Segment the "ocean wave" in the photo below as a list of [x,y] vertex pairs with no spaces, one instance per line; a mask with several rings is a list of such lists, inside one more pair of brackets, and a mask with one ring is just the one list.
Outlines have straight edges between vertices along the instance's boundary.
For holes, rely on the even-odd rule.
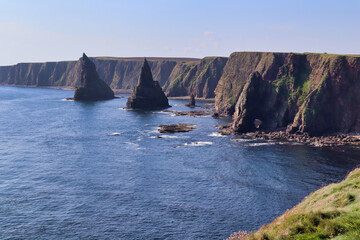
[[184,146],[201,146],[212,145],[213,143],[214,142],[209,142],[205,141],[201,142],[203,141],[196,141],[198,142],[185,143]]
[[263,142],[261,143],[252,143],[245,145],[248,146],[252,147],[261,146],[274,145],[277,143],[273,142]]
[[234,138],[236,139],[231,139],[231,141],[238,142],[247,142],[254,141],[254,139],[239,138]]
[[213,132],[207,136],[214,137],[225,137],[227,136],[223,135],[219,132]]
[[122,134],[118,132],[114,132],[114,133],[109,134],[112,136],[118,136]]

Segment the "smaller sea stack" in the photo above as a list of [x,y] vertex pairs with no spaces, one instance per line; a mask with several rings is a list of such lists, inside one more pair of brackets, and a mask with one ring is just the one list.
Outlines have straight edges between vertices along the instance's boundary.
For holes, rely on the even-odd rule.
[[189,100],[189,104],[187,106],[191,107],[195,107],[195,99],[194,94],[191,94],[191,96]]
[[158,82],[153,80],[152,72],[145,57],[140,74],[137,86],[133,89],[132,96],[128,100],[126,106],[127,109],[155,110],[162,109],[170,107],[168,100]]
[[100,79],[96,70],[95,64],[87,57],[84,52],[81,61],[81,73],[80,86],[75,88],[74,96],[74,100],[81,101],[89,101],[106,100],[114,98],[114,93],[108,85],[101,79]]

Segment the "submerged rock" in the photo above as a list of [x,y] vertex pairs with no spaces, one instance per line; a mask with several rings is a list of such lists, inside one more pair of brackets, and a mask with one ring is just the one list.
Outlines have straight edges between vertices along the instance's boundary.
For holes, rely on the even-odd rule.
[[146,59],[145,58],[140,74],[137,86],[133,89],[132,96],[127,100],[126,108],[130,109],[134,109],[153,110],[166,108],[170,107],[168,100],[158,82],[153,80],[152,72]]
[[80,86],[75,89],[74,96],[74,100],[85,101],[107,100],[114,98],[114,93],[108,85],[101,79],[100,79],[96,70],[95,64],[87,57],[84,52],[81,61],[81,73]]

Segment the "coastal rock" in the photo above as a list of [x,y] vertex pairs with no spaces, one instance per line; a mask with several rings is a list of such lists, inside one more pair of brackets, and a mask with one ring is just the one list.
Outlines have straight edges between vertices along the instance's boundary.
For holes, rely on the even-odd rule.
[[191,107],[195,107],[195,98],[194,94],[191,94],[191,96],[189,100],[189,104],[187,106]]
[[152,72],[146,59],[144,61],[140,74],[137,85],[134,89],[132,95],[128,100],[126,104],[126,108],[131,109],[153,110],[166,108],[170,107],[168,100],[158,82],[153,80]]
[[196,128],[196,124],[192,124],[180,123],[178,124],[160,125],[158,131],[161,133],[171,133],[184,132],[188,132],[193,130]]
[[[269,82],[263,80],[259,72],[256,72],[251,75],[242,92],[235,107],[235,111],[233,125],[233,129],[237,132],[246,132],[253,131],[261,126],[266,126],[270,127],[273,123],[274,120],[276,120],[272,114],[272,110],[274,107],[276,94],[275,90]],[[259,121],[261,118],[261,124]]]
[[83,101],[87,101],[106,100],[114,98],[114,93],[108,85],[101,79],[100,79],[96,70],[95,64],[87,57],[84,52],[81,62],[81,71],[80,86],[75,89],[74,96],[74,100]]

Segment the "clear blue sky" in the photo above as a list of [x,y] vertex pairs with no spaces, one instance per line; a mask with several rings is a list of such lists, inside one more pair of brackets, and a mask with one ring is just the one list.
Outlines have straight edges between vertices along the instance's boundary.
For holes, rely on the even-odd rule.
[[352,54],[360,54],[360,0],[216,0],[66,0],[0,0],[0,65],[7,65],[22,62],[39,62],[78,59],[84,51],[90,56],[110,56],[123,57],[132,56],[187,57],[226,56],[235,51],[263,51],[320,52]]

